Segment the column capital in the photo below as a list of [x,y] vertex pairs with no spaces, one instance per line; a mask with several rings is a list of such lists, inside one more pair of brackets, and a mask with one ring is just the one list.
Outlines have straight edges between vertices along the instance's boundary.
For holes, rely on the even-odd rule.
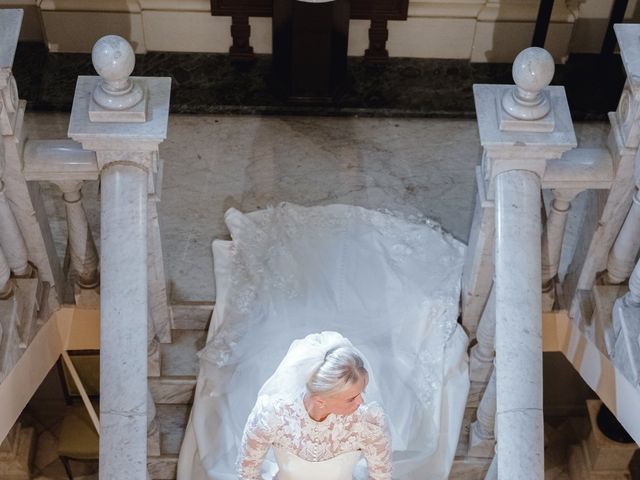
[[0,11],[0,32],[2,32],[0,44],[0,135],[12,135],[14,131],[17,114],[19,107],[19,100],[17,86],[12,73],[12,68],[19,36],[23,15],[23,10],[19,9],[6,9]]
[[473,88],[481,144],[483,148],[482,167],[483,179],[486,185],[489,198],[493,198],[493,187],[495,177],[502,172],[512,170],[525,170],[535,172],[541,179],[544,175],[547,160],[558,158],[565,152],[578,146],[564,89],[558,86],[548,86],[553,74],[553,60],[545,50],[538,48],[529,48],[520,53],[513,64],[513,75],[516,85],[488,85],[476,84]]

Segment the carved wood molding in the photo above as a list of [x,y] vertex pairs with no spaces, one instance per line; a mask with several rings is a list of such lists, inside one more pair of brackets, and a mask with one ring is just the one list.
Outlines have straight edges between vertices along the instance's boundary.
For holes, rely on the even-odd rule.
[[[387,60],[388,56],[386,45],[388,34],[387,24],[388,20],[406,20],[408,11],[408,0],[351,0],[351,19],[372,20],[369,32],[369,47],[365,52],[365,59],[376,62]],[[233,39],[233,45],[230,50],[232,60],[245,60],[253,58],[253,51],[249,40],[250,34],[249,17],[272,17],[273,0],[211,0],[211,12],[213,16],[232,16],[231,34]]]

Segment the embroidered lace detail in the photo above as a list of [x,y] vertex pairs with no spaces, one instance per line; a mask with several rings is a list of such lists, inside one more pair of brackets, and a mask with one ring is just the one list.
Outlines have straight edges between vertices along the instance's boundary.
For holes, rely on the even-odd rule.
[[[198,355],[220,368],[233,363],[234,354],[243,338],[265,317],[265,312],[282,301],[299,298],[304,278],[310,273],[301,270],[297,258],[298,239],[303,238],[308,240],[322,239],[326,245],[332,245],[332,240],[348,234],[351,238],[357,237],[358,232],[368,233],[372,231],[393,242],[392,261],[402,264],[425,262],[432,255],[429,248],[435,238],[443,239],[450,245],[450,258],[461,258],[464,246],[448,234],[444,234],[436,223],[428,219],[415,217],[403,218],[391,212],[376,212],[356,207],[344,209],[340,205],[317,208],[302,207],[293,204],[283,203],[262,211],[244,214],[232,209],[227,213],[226,220],[233,239],[231,250],[232,262],[230,297],[225,322],[207,345]],[[456,327],[455,315],[439,315],[439,331],[445,342]],[[429,298],[450,298],[450,282],[443,281],[430,287]],[[458,269],[452,269],[450,275],[455,276],[459,275]],[[457,311],[457,305],[451,305],[451,311]]]
[[260,471],[265,455],[270,447],[281,448],[305,460],[314,462],[328,460],[341,454],[361,450],[367,462],[370,480],[391,480],[391,448],[384,414],[381,408],[375,403],[361,405],[352,415],[330,415],[322,422],[317,422],[310,418],[304,408],[302,396],[289,400],[278,399],[262,396],[258,400],[248,419],[243,436],[237,463],[239,478],[243,480],[260,480]]

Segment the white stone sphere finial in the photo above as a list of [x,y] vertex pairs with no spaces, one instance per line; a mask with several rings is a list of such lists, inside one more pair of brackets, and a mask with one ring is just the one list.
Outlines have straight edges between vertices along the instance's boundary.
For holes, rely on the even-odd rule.
[[108,110],[125,110],[132,107],[140,102],[144,95],[142,88],[129,78],[135,66],[135,55],[131,46],[124,38],[114,35],[108,35],[99,39],[95,44],[92,50],[92,58],[93,66],[102,79],[93,91],[93,100],[101,107]]
[[537,47],[530,47],[519,53],[513,62],[512,73],[516,86],[502,97],[502,105],[505,111],[513,117],[522,120],[536,120],[542,118],[548,114],[551,107],[547,96],[543,91],[550,83],[554,75],[555,67],[553,58],[545,49]]

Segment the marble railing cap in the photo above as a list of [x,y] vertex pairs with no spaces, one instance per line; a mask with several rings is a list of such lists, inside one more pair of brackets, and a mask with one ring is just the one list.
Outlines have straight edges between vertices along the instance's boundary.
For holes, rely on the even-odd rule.
[[614,29],[620,49],[621,55],[626,73],[634,94],[639,93],[640,87],[640,24],[615,24]]
[[11,69],[13,63],[24,13],[22,9],[2,9],[0,12],[0,69]]

